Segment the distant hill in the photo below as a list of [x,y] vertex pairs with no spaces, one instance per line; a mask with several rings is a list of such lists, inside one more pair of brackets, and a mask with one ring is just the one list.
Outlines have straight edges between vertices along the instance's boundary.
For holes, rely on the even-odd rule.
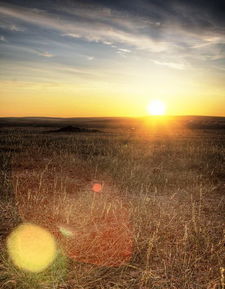
[[[57,129],[53,132],[91,132],[99,132],[98,129],[133,129],[143,128],[147,126],[152,123],[156,123],[155,118],[150,116],[135,118],[127,117],[93,117],[73,118],[29,117],[20,117],[0,118],[0,128],[15,127],[30,127],[49,128],[53,128]],[[218,130],[225,129],[225,117],[197,116],[169,116],[165,118],[164,122],[169,124],[174,127],[185,127],[189,129]]]
[[68,126],[83,128],[89,128],[93,129],[104,128],[113,128],[128,127],[132,126],[132,124],[136,125],[141,122],[141,118],[115,117],[95,117],[73,118],[62,118],[40,117],[12,117],[8,118],[0,118],[0,127],[51,127],[60,128]]
[[98,133],[96,132],[100,133],[102,131],[95,129],[89,129],[77,127],[71,126],[67,126],[60,128],[60,129],[48,131],[48,132],[57,133]]
[[223,120],[216,120],[210,119],[212,120],[204,120],[206,121],[198,120],[191,120],[186,123],[186,126],[191,129],[204,129],[204,130],[208,129],[212,130],[225,129],[225,121]]

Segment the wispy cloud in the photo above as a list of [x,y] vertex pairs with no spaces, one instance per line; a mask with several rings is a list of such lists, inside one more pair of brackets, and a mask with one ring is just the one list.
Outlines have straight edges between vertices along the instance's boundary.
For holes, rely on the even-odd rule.
[[82,36],[78,34],[74,33],[65,33],[61,35],[63,36],[67,36],[73,38],[82,38]]
[[38,55],[49,58],[56,56],[46,51],[41,51],[43,52],[37,51],[35,51]]
[[[64,36],[86,39],[88,41],[101,42],[105,44],[112,43],[124,43],[135,47],[139,49],[147,49],[151,51],[161,51],[166,49],[167,45],[165,42],[153,39],[148,35],[141,33],[137,28],[133,29],[136,26],[128,19],[126,20],[120,19],[123,24],[123,27],[118,27],[118,19],[111,20],[110,23],[99,21],[98,17],[91,23],[84,18],[81,17],[72,19],[68,17],[57,18],[52,13],[40,13],[28,8],[22,8],[10,5],[5,5],[0,8],[0,14],[10,17],[18,19],[47,28],[57,30],[62,32]],[[148,23],[143,22],[139,27],[148,27]],[[125,29],[127,25],[131,29]]]
[[5,42],[7,42],[6,38],[2,35],[0,37],[0,41]]
[[181,70],[184,70],[185,69],[185,65],[182,63],[165,62],[155,60],[153,60],[153,64],[154,63],[158,65],[166,66],[170,68]]
[[[197,59],[200,61],[205,61],[205,59],[218,59],[224,55],[217,47],[225,43],[225,37],[221,29],[215,19],[210,18],[205,21],[203,15],[199,14],[195,17],[192,15],[194,2],[187,8],[181,3],[175,7],[174,1],[170,4],[166,3],[159,5],[152,1],[147,1],[143,0],[142,7],[142,13],[133,13],[140,8],[136,7],[133,2],[129,5],[135,11],[120,9],[112,4],[110,8],[92,4],[88,6],[83,4],[76,5],[68,5],[65,7],[58,5],[46,7],[46,9],[27,8],[20,6],[3,3],[0,8],[0,14],[4,19],[8,19],[8,23],[22,23],[28,27],[32,25],[50,31],[54,30],[58,32],[59,42],[66,43],[68,38],[72,38],[76,41],[84,41],[103,44],[109,48],[114,48],[118,55],[125,57],[134,52],[143,53],[147,52],[150,58],[155,57],[155,64],[181,70],[187,68],[183,63]],[[38,51],[39,55],[45,57],[53,57],[54,55],[46,50]],[[11,31],[21,31],[18,25],[14,25],[8,26]],[[203,29],[205,24],[209,29]],[[183,61],[173,61],[177,58]],[[87,52],[87,56],[90,53],[92,58],[92,52]],[[204,49],[204,55],[201,54]],[[196,11],[200,10],[195,7]],[[165,57],[157,57],[160,55]],[[166,59],[162,61],[159,59]]]
[[126,53],[130,53],[132,51],[130,49],[120,48],[118,48],[118,51],[121,52]]
[[2,21],[0,21],[0,28],[3,29],[16,32],[24,32],[25,30],[25,28],[17,25],[15,24],[10,23]]
[[25,29],[16,25],[13,24],[9,26],[9,29],[12,31],[21,32],[25,31]]
[[126,58],[129,53],[131,53],[131,50],[129,49],[122,48],[118,48],[117,51],[118,54],[123,57]]

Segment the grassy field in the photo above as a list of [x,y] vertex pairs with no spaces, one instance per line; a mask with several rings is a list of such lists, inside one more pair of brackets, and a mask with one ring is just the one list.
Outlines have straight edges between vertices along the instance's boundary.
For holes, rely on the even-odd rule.
[[[51,133],[53,127],[60,127],[60,120],[50,122],[45,120],[38,124],[32,120],[32,125],[25,120],[15,127],[15,122],[3,120],[0,136],[0,210],[1,214],[0,227],[0,288],[36,289],[54,288],[83,289],[117,289],[122,288],[149,289],[225,289],[224,223],[225,215],[225,130],[215,126],[217,121],[224,123],[224,119],[215,120],[211,126],[207,122],[204,130],[202,118],[197,129],[179,126],[168,128],[148,126],[146,121],[139,122],[118,119],[96,120],[90,126],[90,119],[86,120],[79,119],[74,125],[81,127],[100,129],[100,133]],[[32,273],[21,270],[14,266],[6,251],[6,238],[14,228],[23,222],[33,223],[48,229],[56,238],[58,245],[58,254],[53,264],[46,270],[40,273]],[[110,232],[111,239],[104,239],[104,250],[99,235],[103,232]],[[93,192],[94,184],[101,184],[101,192]],[[62,235],[62,227],[70,233],[73,237]],[[74,124],[72,119],[62,124],[69,125]]]

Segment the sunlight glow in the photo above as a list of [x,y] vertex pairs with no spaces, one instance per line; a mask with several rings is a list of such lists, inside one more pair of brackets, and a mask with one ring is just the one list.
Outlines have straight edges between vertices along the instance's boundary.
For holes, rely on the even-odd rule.
[[52,263],[56,256],[56,244],[54,239],[48,231],[41,227],[36,225],[30,224],[22,224],[15,229],[9,236],[7,240],[7,246],[8,252],[14,264],[21,269],[32,272],[36,273],[40,272],[44,270]]
[[153,100],[148,106],[148,113],[152,115],[164,115],[166,110],[166,108],[165,103],[160,100]]

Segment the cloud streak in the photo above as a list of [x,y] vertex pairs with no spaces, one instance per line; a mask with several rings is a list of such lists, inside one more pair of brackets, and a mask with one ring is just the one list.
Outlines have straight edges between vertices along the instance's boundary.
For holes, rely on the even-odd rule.
[[2,35],[0,37],[0,41],[5,42],[7,42],[6,38]]
[[[65,7],[61,5],[55,6],[49,12],[43,9],[21,7],[15,5],[3,3],[0,8],[0,15],[7,18],[14,19],[30,24],[49,29],[53,29],[59,32],[63,37],[67,37],[109,45],[125,44],[127,47],[123,49],[129,50],[133,48],[140,50],[145,50],[154,53],[179,53],[184,55],[188,53],[188,49],[191,48],[193,53],[203,47],[209,48],[212,53],[212,46],[225,43],[223,20],[221,25],[211,14],[206,18],[208,10],[201,6],[200,7],[193,3],[189,6],[184,2],[171,1],[170,5],[160,1],[156,5],[156,1],[142,1],[142,12],[135,14],[134,11],[139,9],[132,0],[128,10],[120,9],[117,0],[114,6],[110,7],[104,7],[104,1],[100,2],[96,5],[91,4],[87,5],[76,2],[67,2],[71,4]],[[23,31],[16,26],[11,25],[11,30],[18,31]]]
[[15,18],[28,23],[33,24],[50,29],[54,29],[63,33],[62,35],[75,38],[81,38],[91,42],[112,43],[120,43],[132,46],[138,49],[144,49],[155,52],[160,52],[168,49],[169,42],[156,37],[152,37],[148,32],[143,30],[153,29],[150,27],[156,23],[136,16],[135,21],[129,18],[129,16],[123,17],[123,14],[118,12],[113,12],[105,9],[89,11],[85,9],[81,9],[76,12],[72,18],[68,16],[68,14],[58,17],[54,14],[43,11],[37,11],[33,9],[23,8],[12,5],[3,5],[0,8],[0,14],[6,17]]
[[184,70],[185,69],[185,65],[182,63],[177,63],[167,62],[163,62],[155,60],[153,60],[153,64],[154,63],[158,65],[166,66],[170,68],[181,70]]
[[52,54],[47,51],[41,51],[43,52],[37,51],[35,51],[38,55],[49,58],[56,56]]
[[[138,5],[136,1],[117,1],[111,2],[98,0],[94,4],[89,2],[66,1],[67,6],[63,1],[57,1],[58,5],[53,5],[52,2],[47,1],[45,6],[40,4],[34,8],[31,4],[30,7],[20,6],[13,4],[16,0],[11,0],[6,3],[2,2],[0,8],[0,14],[5,22],[0,23],[0,28],[6,28],[12,32],[22,31],[27,33],[35,27],[46,32],[47,30],[50,37],[56,32],[58,36],[57,42],[72,44],[73,39],[76,42],[82,41],[90,43],[100,43],[113,50],[116,56],[130,57],[135,54],[139,56],[143,53],[147,55],[152,59],[154,64],[174,69],[183,70],[187,68],[186,63],[193,65],[207,61],[208,65],[211,65],[210,61],[220,60],[224,58],[224,51],[225,39],[224,26],[225,22],[220,15],[219,9],[212,8],[208,1],[204,2],[191,0],[188,2],[183,0],[179,1],[173,0],[165,2],[161,0],[155,1],[142,0]],[[46,58],[53,58],[57,53],[51,51],[48,47],[37,49],[33,47],[34,53]],[[92,60],[97,57],[90,51],[86,51],[86,59]],[[5,37],[3,33],[0,41],[4,42]]]

